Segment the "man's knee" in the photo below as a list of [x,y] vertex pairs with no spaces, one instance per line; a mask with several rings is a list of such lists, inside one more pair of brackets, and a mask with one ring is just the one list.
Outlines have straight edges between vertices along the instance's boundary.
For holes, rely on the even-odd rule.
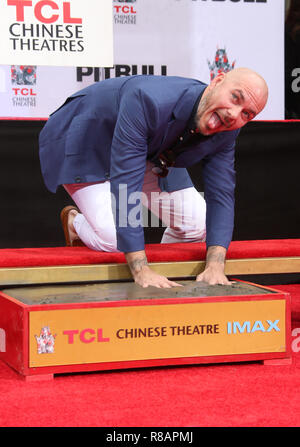
[[118,251],[117,248],[117,243],[116,232],[115,227],[103,227],[105,226],[99,227],[98,225],[98,227],[94,229],[94,243],[95,247],[98,247],[96,249],[105,251],[110,252],[114,252]]
[[118,251],[117,249],[116,230],[114,225],[111,221],[111,223],[104,219],[102,221],[98,218],[93,220],[88,221],[81,213],[75,221],[74,219],[75,227],[76,231],[80,239],[90,248],[97,251],[101,251],[114,252]]
[[206,229],[204,224],[200,226],[196,226],[188,227],[190,226],[168,227],[164,233],[161,242],[164,243],[169,243],[192,242],[206,242]]

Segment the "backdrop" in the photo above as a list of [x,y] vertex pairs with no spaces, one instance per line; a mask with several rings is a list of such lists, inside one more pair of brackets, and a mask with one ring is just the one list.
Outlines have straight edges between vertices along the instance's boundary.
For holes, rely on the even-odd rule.
[[[106,78],[138,74],[177,75],[196,78],[208,83],[220,71],[227,71],[235,67],[247,66],[256,70],[264,76],[270,88],[270,98],[267,106],[258,118],[262,120],[284,119],[284,1],[264,0],[135,0],[117,1],[105,0],[110,2],[113,10],[114,58],[113,66],[109,67],[70,65],[71,50],[60,59],[61,66],[48,66],[49,51],[44,53],[43,65],[35,65],[31,62],[0,66],[0,118],[45,118],[61,104],[67,96],[88,85]],[[88,1],[83,3],[83,9],[94,15],[91,24],[94,33],[95,55],[103,46],[103,40],[111,38],[99,34],[102,14],[101,9],[86,8]],[[71,18],[81,17],[78,8],[78,0],[69,0]],[[16,23],[13,29],[15,34],[24,34],[19,17],[9,17],[10,22]],[[43,15],[52,18],[53,10],[41,9]],[[59,34],[56,45],[61,45],[60,40],[73,40]],[[26,31],[23,44],[26,50],[29,31]],[[8,24],[2,27],[2,34],[9,33]],[[41,5],[40,0],[32,0],[33,5]],[[44,23],[44,33],[52,23]],[[14,44],[20,46],[21,35]],[[3,41],[0,56],[4,55]],[[16,0],[4,0],[8,2],[14,4]],[[78,39],[74,44],[78,50]],[[11,6],[13,13],[16,8]]]

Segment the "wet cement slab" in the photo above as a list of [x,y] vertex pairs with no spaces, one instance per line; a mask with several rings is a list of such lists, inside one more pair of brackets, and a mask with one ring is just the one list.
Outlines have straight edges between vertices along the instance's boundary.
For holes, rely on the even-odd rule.
[[132,300],[195,297],[234,296],[257,295],[275,293],[262,287],[237,281],[230,285],[209,285],[203,282],[189,281],[177,281],[182,287],[173,287],[169,289],[160,289],[151,286],[146,288],[139,286],[132,282],[104,283],[94,283],[71,285],[54,285],[32,286],[8,288],[2,289],[4,293],[27,305],[48,304],[73,303],[102,302]]

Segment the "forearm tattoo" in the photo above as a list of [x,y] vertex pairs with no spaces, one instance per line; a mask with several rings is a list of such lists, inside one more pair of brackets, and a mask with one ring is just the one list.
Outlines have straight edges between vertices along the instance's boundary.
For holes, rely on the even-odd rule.
[[131,272],[136,273],[137,273],[141,270],[143,266],[148,265],[148,262],[146,257],[144,257],[142,258],[136,259],[128,262],[128,264],[130,268]]

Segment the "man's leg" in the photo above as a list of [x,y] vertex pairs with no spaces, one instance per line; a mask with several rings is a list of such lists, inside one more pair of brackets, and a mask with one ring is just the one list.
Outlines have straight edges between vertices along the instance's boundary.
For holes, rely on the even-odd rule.
[[[152,172],[153,163],[148,162],[146,166],[142,199],[144,205],[149,208],[154,215],[161,219],[166,227],[161,243],[188,242],[205,242],[206,233],[205,229],[206,207],[204,199],[196,189],[192,187],[172,192],[162,192],[158,184],[158,178]],[[111,203],[110,181],[91,184],[63,185],[81,211],[72,217],[72,226],[75,232],[85,245],[94,250],[114,252],[118,251],[117,249],[116,232]]]
[[[165,231],[162,238],[162,243],[189,242],[204,242],[206,239],[206,202],[197,190],[193,187],[192,187],[170,193],[170,206],[171,220],[170,224]],[[163,207],[169,207],[168,203],[163,203]]]
[[194,187],[190,187],[171,192],[162,192],[158,185],[157,177],[151,172],[150,163],[148,163],[144,183],[143,192],[145,193],[143,204],[149,208],[154,215],[161,219],[165,226],[167,227],[160,242],[165,243],[188,242],[204,242],[206,239],[206,204],[204,199],[198,191]]
[[[69,212],[69,233],[71,238],[78,237],[85,245],[94,250],[100,251],[117,252],[116,230],[113,216],[111,198],[110,181],[81,184],[67,184],[63,185],[66,190],[76,204],[81,213],[74,211]],[[144,181],[150,178],[150,183],[147,184],[148,189],[152,187],[154,191],[160,191],[157,178],[151,171],[153,165],[147,162],[145,177]]]
[[63,185],[79,209],[81,213],[74,213],[70,216],[71,220],[69,230],[74,229],[76,234],[85,245],[94,250],[101,251],[114,252],[118,251],[116,247],[116,231],[113,216],[111,203],[110,182],[105,182],[77,185],[79,184]]

